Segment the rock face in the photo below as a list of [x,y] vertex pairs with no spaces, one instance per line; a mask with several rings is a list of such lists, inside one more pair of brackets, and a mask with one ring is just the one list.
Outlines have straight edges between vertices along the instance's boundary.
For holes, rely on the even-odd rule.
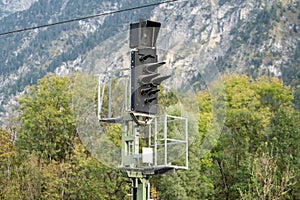
[[[141,19],[149,19],[161,22],[162,26],[157,44],[160,58],[166,61],[168,70],[177,75],[172,80],[172,84],[180,86],[187,79],[194,83],[196,87],[201,88],[201,69],[213,64],[220,73],[245,73],[254,77],[265,75],[281,77],[288,84],[295,86],[299,84],[300,32],[300,2],[296,0],[183,0],[176,2],[162,4],[141,9],[112,14],[34,30],[0,36],[0,43],[2,50],[0,57],[0,121],[9,116],[13,109],[11,105],[17,104],[15,97],[29,85],[35,84],[37,80],[48,73],[67,74],[80,70],[88,70],[112,69],[129,66],[128,30],[130,22],[135,22]],[[91,1],[46,0],[1,0],[0,5],[0,34],[18,29],[68,20],[96,14],[115,11],[162,1],[95,0]]]
[[1,0],[0,3],[0,19],[6,16],[16,12],[23,11],[29,9],[32,4],[33,3],[38,0]]

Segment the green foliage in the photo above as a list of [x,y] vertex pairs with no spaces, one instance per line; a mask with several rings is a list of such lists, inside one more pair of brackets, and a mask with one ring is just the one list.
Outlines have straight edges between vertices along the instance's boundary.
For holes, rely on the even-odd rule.
[[176,95],[175,91],[164,92],[164,90],[163,86],[161,84],[159,87],[160,91],[163,91],[159,93],[158,104],[162,107],[168,107],[172,105],[176,105],[174,104],[178,103],[178,97]]
[[174,174],[168,175],[170,174],[160,176],[158,177],[154,177],[151,181],[158,193],[159,199],[168,200],[185,200],[196,199],[194,200],[207,199],[213,197],[213,184],[210,178],[209,172],[212,165],[212,160],[208,157],[200,159],[196,158],[195,155],[190,154],[190,162],[189,160],[190,165],[188,171],[178,171]]
[[[126,181],[119,172],[109,168],[102,164],[97,160],[86,155],[84,148],[81,144],[77,144],[74,151],[74,154],[68,162],[62,163],[53,162],[45,168],[44,176],[46,174],[45,186],[46,190],[43,195],[44,195],[43,199],[48,199],[51,195],[53,200],[58,198],[64,199],[118,199],[122,198],[126,195],[128,188]],[[53,175],[53,168],[57,174]]]
[[12,133],[1,128],[0,129],[0,199],[5,199],[6,194],[7,190],[6,186],[8,183],[8,181],[10,174],[8,170],[12,168],[13,166],[11,163],[13,159],[15,156],[15,147],[13,143]]
[[[78,139],[75,129],[75,121],[71,105],[72,89],[72,78],[51,76],[40,79],[38,85],[31,87],[28,92],[19,99],[20,105],[20,118],[21,122],[16,143],[16,149],[11,137],[14,134],[0,129],[0,142],[1,146],[0,153],[1,158],[0,167],[0,199],[104,199],[124,199],[129,189],[127,181],[119,171],[109,168],[90,156]],[[110,139],[114,142],[119,142],[116,138],[119,127],[107,127],[112,131]]]
[[[285,171],[289,170],[293,172],[294,178],[296,180],[300,180],[300,172],[299,168],[300,162],[300,146],[299,148],[300,140],[300,115],[299,111],[287,108],[281,108],[274,116],[271,120],[271,133],[269,136],[269,145],[274,148],[274,154],[276,154],[278,158],[277,165],[278,173],[283,176]],[[299,197],[300,193],[300,182],[295,180],[295,184],[289,189],[292,190],[287,194],[294,198]]]
[[259,80],[259,84],[258,89],[259,89],[258,93],[260,100],[262,106],[270,109],[270,111],[275,112],[281,107],[287,107],[292,105],[293,96],[292,95],[292,90],[288,87],[284,86],[283,83],[276,78],[271,78],[271,79],[264,77],[263,77]]
[[[228,77],[223,78],[224,89],[226,94],[226,114],[225,126],[219,139],[216,146],[208,154],[206,149],[199,148],[209,134],[213,134],[217,131],[214,116],[212,112],[213,108],[212,102],[219,107],[218,100],[224,98],[220,92],[221,98],[214,100],[208,90],[200,92],[197,100],[199,104],[200,114],[200,118],[198,128],[199,132],[192,143],[189,148],[189,170],[176,173],[176,174],[159,177],[152,180],[161,200],[162,199],[259,199],[287,197],[295,196],[298,183],[294,185],[297,162],[292,162],[287,155],[281,156],[273,149],[278,148],[282,150],[286,148],[294,147],[299,140],[295,138],[299,134],[293,132],[283,140],[280,144],[272,142],[271,135],[277,132],[272,129],[274,120],[281,111],[285,109],[292,109],[292,103],[293,97],[290,88],[285,86],[278,79],[265,77],[255,80],[246,76],[233,75]],[[292,127],[285,122],[283,123],[274,123],[281,127]],[[295,143],[284,143],[284,141],[295,141]],[[217,142],[211,138],[210,144]],[[280,167],[280,163],[286,163],[284,167]],[[299,158],[294,151],[293,156]],[[259,164],[265,162],[265,167]],[[293,127],[293,131],[297,130],[297,127]],[[295,147],[295,152],[300,152]],[[271,182],[265,185],[265,181]]]
[[[300,111],[294,108],[298,99],[292,95],[292,90],[277,79],[263,78],[255,80],[246,76],[233,75],[223,78],[224,90],[226,97],[220,92],[220,86],[216,84],[214,89],[201,91],[197,97],[200,113],[198,128],[189,123],[191,131],[197,132],[189,147],[189,171],[178,171],[174,174],[151,177],[152,191],[161,200],[212,199],[297,199],[300,194],[300,173],[299,169],[300,159]],[[15,144],[13,140],[14,133],[0,129],[0,199],[125,199],[126,194],[131,191],[127,181],[119,171],[105,166],[90,156],[81,143],[76,135],[73,111],[70,105],[72,94],[72,79],[65,77],[52,77],[42,78],[37,85],[30,88],[28,92],[20,98],[20,127],[17,131],[18,138]],[[216,144],[211,151],[202,145],[206,137],[214,133],[220,129],[215,128],[216,119],[213,110],[221,105],[217,103],[221,99],[226,99],[226,115],[225,126],[219,139],[210,141]],[[160,100],[167,108],[168,113],[180,115],[182,111],[178,101],[179,95],[172,92],[160,95]],[[117,125],[102,126],[107,134],[107,139],[115,145],[121,148],[121,127]],[[168,128],[172,134],[177,132],[177,127],[170,124]],[[219,92],[221,96],[213,100],[210,92]],[[94,93],[90,92],[90,98],[94,100]],[[189,106],[195,100],[189,98]],[[293,94],[298,94],[297,88]],[[86,105],[91,102],[81,102]]]
[[5,130],[0,127],[0,162],[3,162],[1,161],[6,159],[6,158],[11,156],[11,154],[14,150],[13,137],[12,138],[13,134],[10,132]]
[[298,85],[294,91],[294,104],[296,109],[300,110],[300,85]]
[[35,152],[39,157],[50,161],[53,159],[59,161],[66,159],[72,151],[72,143],[73,139],[76,135],[76,131],[73,113],[70,104],[72,96],[71,89],[71,82],[69,78],[65,77],[58,77],[50,76],[39,80],[38,84],[30,88],[27,94],[20,98],[19,97],[20,111],[20,120],[22,121],[18,138],[18,145],[19,149],[26,150],[30,153]]
[[[292,143],[281,143],[282,146],[272,142],[271,135],[275,133],[272,127],[273,118],[277,116],[282,109],[291,109],[292,101],[293,97],[290,88],[285,86],[277,79],[262,78],[257,80],[244,76],[238,76],[234,75],[229,77],[224,77],[223,81],[225,86],[227,102],[226,119],[225,123],[226,127],[218,142],[216,147],[213,148],[211,156],[213,160],[212,173],[211,179],[214,185],[215,191],[215,195],[220,199],[256,198],[261,199],[260,192],[266,192],[262,185],[257,185],[271,179],[262,175],[255,174],[259,166],[254,167],[259,164],[261,157],[268,155],[269,157],[276,158],[276,162],[270,163],[271,166],[270,171],[266,172],[272,175],[272,180],[283,180],[287,173],[292,183],[293,172],[286,167],[279,169],[279,164],[283,162],[287,165],[297,166],[296,163],[292,163],[290,159],[284,161],[276,151],[274,154],[267,154],[274,148],[284,149],[296,145]],[[286,184],[282,190],[287,191],[291,190],[292,184]],[[210,110],[202,108],[203,115],[209,116]],[[202,132],[206,132],[205,128],[210,127],[202,125],[199,130]],[[278,188],[279,186],[273,183],[267,187]],[[272,144],[267,148],[262,148],[266,142]],[[286,122],[277,125],[281,127],[288,126]],[[207,98],[208,93],[203,93],[201,99]],[[260,190],[254,190],[253,187],[258,187]],[[277,196],[272,189],[273,197]],[[292,132],[293,137],[296,137],[296,133]],[[275,172],[271,168],[276,166]],[[298,130],[294,126],[293,131]],[[282,140],[286,142],[287,138]],[[267,170],[261,168],[259,170]],[[294,194],[286,194],[292,196]],[[276,130],[281,130],[277,127]],[[293,140],[287,139],[291,142]]]
[[109,168],[87,155],[83,147],[80,143],[76,143],[74,150],[74,154],[70,157],[68,161],[62,162],[58,162],[53,160],[49,163],[42,160],[33,154],[29,155],[26,159],[22,159],[22,162],[18,162],[16,159],[12,160],[11,169],[7,168],[5,172],[5,177],[0,174],[1,180],[6,181],[1,183],[1,191],[0,195],[1,199],[71,199],[83,199],[81,200],[99,199],[103,200],[110,199],[124,199],[129,189],[126,180],[118,171]]
[[[288,199],[292,197],[288,193],[293,185],[295,184],[295,178],[293,170],[287,168],[283,170],[278,168],[278,158],[274,152],[269,150],[267,145],[263,147],[265,151],[258,152],[251,156],[247,163],[246,170],[250,172],[250,178],[248,180],[246,187],[243,188],[239,187],[238,190],[240,191],[241,199]],[[277,175],[279,171],[280,175]]]

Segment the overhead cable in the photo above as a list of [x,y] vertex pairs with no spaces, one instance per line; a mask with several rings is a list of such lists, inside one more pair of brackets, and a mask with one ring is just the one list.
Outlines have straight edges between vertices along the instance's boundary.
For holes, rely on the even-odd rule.
[[72,19],[63,21],[41,25],[24,28],[0,33],[0,36],[2,36],[17,33],[31,30],[48,27],[58,25],[65,24],[77,21],[94,18],[110,15],[118,13],[126,12],[139,9],[156,6],[163,4],[166,4],[176,2],[180,0],[166,0],[168,1],[164,1],[156,3],[150,4],[134,7],[118,10],[114,11],[106,12],[98,14],[88,16],[77,18]]

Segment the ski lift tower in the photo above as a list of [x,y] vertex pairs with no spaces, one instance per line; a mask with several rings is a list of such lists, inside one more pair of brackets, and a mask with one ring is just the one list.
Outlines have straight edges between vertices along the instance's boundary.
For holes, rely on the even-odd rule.
[[[146,20],[141,20],[140,22],[130,24],[130,50],[131,58],[130,69],[120,70],[115,70],[117,73],[108,72],[99,76],[98,89],[98,118],[100,122],[113,123],[117,123],[122,125],[122,139],[121,162],[118,167],[132,182],[132,200],[150,200],[150,187],[149,180],[150,176],[160,174],[173,173],[177,170],[182,169],[188,169],[188,119],[180,116],[172,116],[159,112],[158,101],[160,91],[158,87],[162,82],[170,77],[169,75],[165,76],[159,73],[159,68],[166,64],[165,62],[159,62],[156,50],[156,41],[162,23]],[[121,105],[117,105],[122,108],[118,117],[112,115],[112,108],[114,105],[112,95],[112,79],[125,79],[126,84],[122,84],[124,95],[117,95],[123,99]],[[107,105],[104,105],[104,99],[107,99]],[[176,125],[177,135],[173,131]],[[107,94],[108,98],[104,98]]]

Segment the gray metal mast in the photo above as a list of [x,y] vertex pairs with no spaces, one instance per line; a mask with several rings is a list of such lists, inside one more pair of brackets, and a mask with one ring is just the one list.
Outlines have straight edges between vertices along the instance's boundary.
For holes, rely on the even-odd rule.
[[[161,24],[157,22],[147,20],[136,23],[130,24],[130,34],[131,64],[130,69],[126,69],[118,71],[118,76],[108,72],[99,76],[98,87],[98,118],[100,122],[115,123],[121,124],[122,128],[122,139],[121,162],[118,168],[132,181],[132,200],[150,200],[150,188],[149,177],[158,174],[172,173],[179,169],[188,169],[188,122],[187,118],[176,116],[172,116],[165,114],[158,114],[158,97],[159,91],[158,87],[163,81],[171,76],[163,76],[158,73],[158,68],[164,65],[166,62],[159,62],[156,53],[156,41]],[[118,79],[123,77],[127,80],[124,86],[124,91],[123,102],[121,112],[118,117],[112,116],[112,108],[113,104],[112,91],[112,79]],[[175,126],[181,127],[180,137],[174,138],[169,134],[169,126]],[[174,158],[180,157],[182,161],[173,165]],[[103,99],[106,94],[108,101],[105,106]],[[103,110],[104,106],[107,109],[106,114]],[[104,93],[106,88],[108,94]]]

